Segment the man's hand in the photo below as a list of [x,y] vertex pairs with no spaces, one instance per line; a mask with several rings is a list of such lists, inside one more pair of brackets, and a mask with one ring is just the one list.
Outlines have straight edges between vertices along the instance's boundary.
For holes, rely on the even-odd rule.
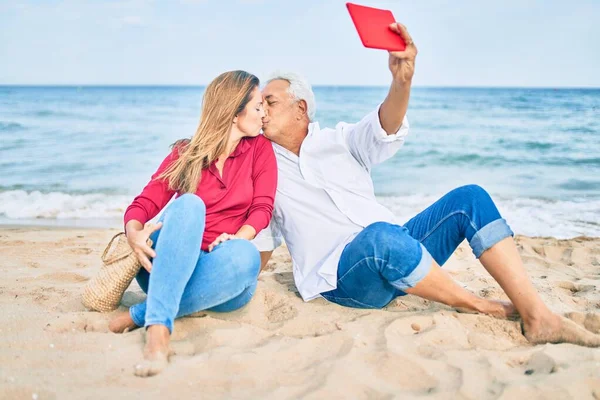
[[405,26],[399,23],[394,23],[390,25],[390,30],[401,36],[407,46],[404,51],[389,52],[389,68],[393,76],[394,81],[399,84],[411,83],[413,77],[415,66],[415,59],[417,55],[417,49]]

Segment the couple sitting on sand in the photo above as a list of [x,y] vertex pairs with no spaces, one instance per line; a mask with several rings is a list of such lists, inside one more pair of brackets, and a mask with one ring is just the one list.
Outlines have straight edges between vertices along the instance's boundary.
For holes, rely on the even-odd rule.
[[[315,112],[314,96],[308,83],[292,73],[273,77],[260,93],[258,78],[241,70],[221,74],[205,88],[200,125],[192,139],[177,142],[143,191],[126,210],[125,219],[127,238],[143,266],[136,278],[148,298],[112,320],[109,328],[115,333],[142,326],[148,328],[143,361],[136,366],[136,376],[156,375],[167,365],[174,319],[203,310],[226,312],[241,308],[252,299],[260,270],[283,237],[292,257],[295,283],[305,302],[320,296],[345,307],[381,308],[400,295],[411,294],[459,308],[503,318],[520,315],[524,334],[531,343],[568,342],[589,346],[600,346],[600,337],[547,309],[528,278],[512,237],[513,233],[484,189],[473,185],[455,189],[403,225],[375,199],[370,169],[396,154],[409,131],[406,116],[417,50],[404,26],[394,23],[390,29],[402,36],[407,45],[405,51],[389,53],[389,68],[393,77],[389,93],[381,105],[356,124],[339,123],[334,129],[322,129],[313,120]],[[484,300],[459,286],[440,268],[463,240],[467,239],[475,255],[504,290],[512,302]],[[176,193],[176,197],[156,224],[147,223],[161,211]],[[151,237],[152,248],[145,243]]]

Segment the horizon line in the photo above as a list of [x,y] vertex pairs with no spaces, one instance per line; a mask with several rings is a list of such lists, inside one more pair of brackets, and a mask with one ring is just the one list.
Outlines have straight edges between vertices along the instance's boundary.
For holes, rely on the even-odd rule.
[[[24,88],[28,87],[33,88],[129,88],[204,88],[209,84],[8,84],[0,83],[0,88]],[[486,85],[414,85],[413,88],[434,89],[558,89],[562,90],[567,89],[600,89],[600,86],[520,86],[508,85],[504,86]],[[345,84],[312,84],[312,88],[388,88],[390,85],[367,85]]]

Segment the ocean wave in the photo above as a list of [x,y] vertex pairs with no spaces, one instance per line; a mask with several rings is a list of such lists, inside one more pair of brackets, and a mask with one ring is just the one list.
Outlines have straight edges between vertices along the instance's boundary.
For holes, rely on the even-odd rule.
[[464,165],[487,166],[498,166],[522,164],[528,163],[526,159],[509,158],[501,156],[482,155],[473,153],[467,153],[465,154],[444,154],[437,158],[436,163],[444,165]]
[[562,127],[559,129],[563,132],[574,133],[597,133],[598,131],[599,130],[583,126],[570,127],[566,126],[568,127]]
[[559,188],[568,190],[579,191],[585,191],[600,190],[600,181],[595,181],[576,179],[569,179],[569,180],[556,186]]
[[26,128],[26,127],[21,124],[16,122],[4,121],[0,121],[0,132],[10,132],[27,129]]
[[28,116],[38,117],[45,118],[66,118],[83,119],[87,119],[88,117],[84,115],[69,111],[61,111],[57,110],[43,109],[44,110],[39,110],[25,114]]
[[543,142],[535,142],[532,141],[528,142],[524,142],[523,145],[524,148],[530,150],[548,150],[554,147],[557,147],[557,144],[553,143]]
[[[458,154],[454,153],[438,154],[431,152],[421,155],[423,157],[427,157],[433,159],[435,163],[446,165],[484,166],[531,165],[540,163],[540,157],[548,153],[542,151],[550,148],[543,145],[535,145],[531,143],[520,147],[525,150],[530,150],[537,149],[540,153],[532,153],[527,156],[516,156],[510,157],[498,155],[468,153]],[[546,157],[542,160],[544,165],[553,166],[589,166],[596,167],[600,166],[600,157],[580,158],[552,157]],[[519,147],[515,146],[511,149],[518,149]]]
[[133,196],[115,195],[110,195],[98,193],[88,194],[71,194],[60,192],[43,193],[39,191],[12,190],[0,192],[0,215],[8,219],[71,219],[75,220],[82,219],[110,219],[122,217],[125,210]]
[[[133,196],[95,193],[89,194],[69,194],[61,192],[44,193],[37,191],[29,192],[21,190],[0,192],[0,217],[4,217],[3,221],[18,223],[23,220],[50,221],[73,221],[74,225],[85,225],[85,221],[100,220],[120,221]],[[494,196],[497,206],[515,233],[530,236],[552,236],[558,238],[570,238],[580,236],[600,237],[600,200],[588,200],[584,199],[563,201],[555,201],[531,198],[498,198]],[[392,210],[398,217],[399,221],[406,222],[437,200],[438,196],[416,194],[400,196],[379,196],[380,202]]]
[[561,166],[577,165],[596,166],[600,166],[600,157],[593,157],[589,158],[557,158],[545,160],[544,162],[546,165]]
[[[588,200],[584,199],[564,201],[552,201],[544,199],[528,198],[500,198],[493,196],[501,213],[516,234],[531,236],[550,236],[558,238],[570,238],[580,236],[600,237],[600,200]],[[379,200],[396,214],[401,222],[406,222],[437,200],[437,196],[415,194],[407,196],[400,196],[380,197]]]

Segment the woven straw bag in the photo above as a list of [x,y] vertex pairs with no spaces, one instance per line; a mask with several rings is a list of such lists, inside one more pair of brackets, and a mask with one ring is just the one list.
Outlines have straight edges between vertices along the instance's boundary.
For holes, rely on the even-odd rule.
[[[114,236],[110,241],[101,257],[103,264],[97,276],[87,283],[83,291],[82,300],[85,307],[92,310],[102,312],[107,312],[115,310],[119,305],[125,291],[129,286],[141,267],[141,264],[133,250],[128,243],[125,233],[121,232]],[[148,238],[148,245],[152,247],[152,241]]]

